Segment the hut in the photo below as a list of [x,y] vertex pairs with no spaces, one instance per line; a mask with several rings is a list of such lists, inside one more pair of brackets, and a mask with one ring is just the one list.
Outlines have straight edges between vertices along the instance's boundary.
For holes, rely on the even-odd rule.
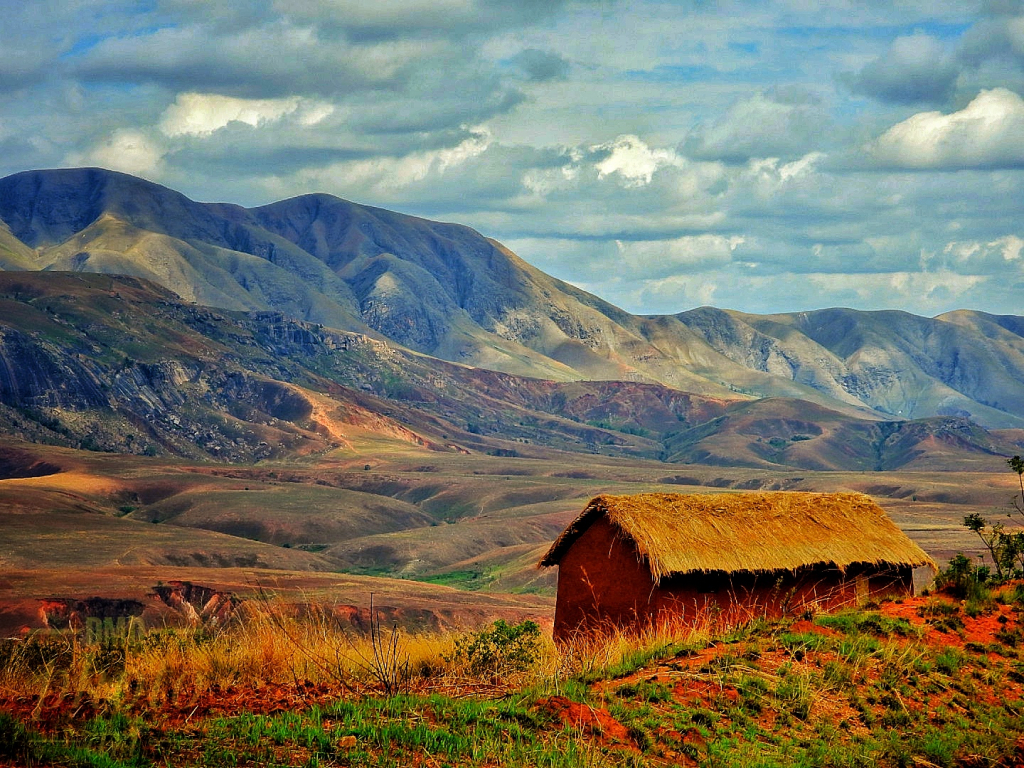
[[883,510],[865,495],[853,494],[778,493],[605,495],[594,498],[553,544],[539,565],[559,567],[554,633],[557,640],[604,628],[652,625],[670,618],[692,623],[714,619],[737,621],[757,616],[778,617],[789,613],[829,610],[885,596],[913,594],[915,568],[934,574],[935,563],[889,519]]

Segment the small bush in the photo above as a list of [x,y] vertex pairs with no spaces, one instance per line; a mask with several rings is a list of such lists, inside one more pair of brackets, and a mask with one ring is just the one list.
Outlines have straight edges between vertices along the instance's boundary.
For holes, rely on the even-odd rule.
[[634,683],[625,683],[615,689],[616,695],[622,698],[634,699],[650,703],[669,701],[672,697],[672,691],[668,686],[654,682],[642,680]]
[[936,578],[936,588],[962,600],[986,600],[991,598],[991,593],[987,585],[991,574],[990,570],[987,566],[975,565],[973,561],[961,553],[957,553],[950,561],[946,569],[939,572]]
[[958,650],[954,648],[948,648],[935,658],[935,666],[938,671],[951,676],[956,674],[960,669],[964,662],[963,654]]
[[779,637],[779,643],[798,661],[803,659],[805,653],[809,651],[819,651],[829,646],[829,639],[823,635],[812,632],[800,633],[784,632]]
[[541,627],[535,622],[528,620],[516,625],[511,625],[500,619],[495,621],[490,630],[484,630],[456,641],[454,652],[444,660],[455,665],[462,665],[473,675],[491,674],[495,675],[526,671],[539,661]]
[[781,706],[795,717],[801,720],[806,720],[809,716],[812,704],[812,690],[809,679],[803,675],[790,674],[781,676],[776,686],[775,695]]
[[920,615],[925,618],[927,623],[939,631],[950,633],[958,633],[965,628],[959,605],[954,604],[942,599],[934,598],[917,610]]
[[77,658],[77,645],[73,636],[62,634],[48,634],[40,633],[29,636],[26,640],[10,639],[0,641],[0,670],[8,672],[23,671],[30,674],[43,672],[66,671],[73,667]]
[[1020,629],[1015,629],[1011,630],[1006,628],[1001,628],[994,633],[994,639],[1005,646],[1012,648],[1016,648],[1021,642],[1023,638]]

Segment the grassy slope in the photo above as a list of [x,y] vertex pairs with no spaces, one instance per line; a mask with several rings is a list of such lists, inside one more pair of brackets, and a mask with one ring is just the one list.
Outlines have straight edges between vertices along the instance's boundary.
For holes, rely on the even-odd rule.
[[[39,663],[11,648],[0,688],[0,757],[16,764],[132,765],[553,766],[1012,766],[1024,756],[1024,667],[1019,607],[1012,602],[980,604],[967,610],[944,596],[885,603],[880,608],[771,623],[759,621],[724,631],[686,630],[557,649],[541,642],[517,657],[510,642],[486,660],[468,644],[485,636],[383,634],[381,665],[367,665],[374,647],[313,625],[257,621],[213,636],[165,633],[117,648],[79,648],[74,656],[60,651],[60,645],[40,646],[37,652],[50,659],[49,686],[38,695]],[[408,661],[413,676],[392,675]]]

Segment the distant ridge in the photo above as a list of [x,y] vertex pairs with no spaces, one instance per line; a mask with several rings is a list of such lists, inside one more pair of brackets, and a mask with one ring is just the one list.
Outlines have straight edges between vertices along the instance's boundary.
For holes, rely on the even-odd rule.
[[773,469],[872,471],[895,469],[998,470],[1024,446],[1024,430],[988,431],[961,417],[898,420],[865,419],[793,398],[712,398],[650,383],[611,381],[549,381],[454,364],[359,334],[294,320],[274,311],[234,312],[185,303],[170,291],[144,279],[91,273],[0,271],[0,437],[105,452],[179,456],[237,464],[311,456],[380,441],[425,455],[485,453],[500,457],[556,458],[552,450],[679,463]]
[[990,428],[1024,427],[1024,318],[962,311],[929,319],[902,312],[864,312],[842,309],[761,316],[706,307],[670,316],[636,317],[536,269],[499,244],[464,226],[434,222],[315,193],[252,209],[232,205],[197,203],[163,186],[98,168],[19,172],[0,181],[0,269],[11,271],[52,270],[133,275],[159,283],[189,302],[232,310],[276,310],[292,318],[372,336],[445,360],[517,375],[564,382],[579,380],[646,382],[719,399],[800,398],[850,416],[881,420],[936,418],[967,419]]

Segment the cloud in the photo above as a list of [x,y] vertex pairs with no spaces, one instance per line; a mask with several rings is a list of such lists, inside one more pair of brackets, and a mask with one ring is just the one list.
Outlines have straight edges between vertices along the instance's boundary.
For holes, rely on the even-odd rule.
[[485,129],[473,129],[467,138],[455,146],[434,150],[412,153],[401,157],[358,160],[333,164],[325,168],[309,169],[299,172],[298,176],[303,184],[318,188],[344,186],[367,188],[384,195],[428,179],[439,180],[450,170],[484,153],[490,144],[490,137]]
[[690,270],[698,268],[705,269],[730,263],[737,248],[747,242],[744,236],[725,236],[714,233],[661,240],[645,241],[615,241],[622,266],[628,267],[632,274],[648,277],[665,277],[685,269]]
[[543,82],[565,78],[570,70],[570,63],[559,54],[534,48],[528,48],[517,54],[512,60],[513,64],[522,71],[527,80],[534,82]]
[[959,57],[966,63],[973,66],[979,66],[988,61],[1000,60],[1018,65],[1024,64],[1024,17],[1018,4],[1011,4],[1004,8],[995,7],[991,15],[981,18],[964,36],[960,46]]
[[886,102],[896,104],[912,104],[926,102],[943,102],[952,95],[959,73],[959,66],[940,41],[926,34],[919,32],[909,36],[896,37],[886,52],[866,65],[856,75],[846,77],[853,91]]
[[274,9],[277,13],[286,14],[300,21],[316,24],[339,35],[358,40],[382,40],[413,36],[428,37],[463,38],[468,35],[511,29],[540,22],[557,13],[566,3],[562,0],[518,0],[512,3],[505,0],[377,0],[371,3],[360,0],[275,0]]
[[51,57],[39,49],[11,48],[5,47],[3,55],[0,59],[0,93],[15,91],[41,82],[46,78],[46,67],[52,64]]
[[859,275],[839,273],[784,273],[766,276],[747,273],[742,263],[728,268],[674,275],[664,278],[617,286],[620,293],[611,300],[618,300],[627,308],[643,307],[643,312],[674,313],[703,305],[711,305],[755,313],[771,313],[781,311],[811,310],[833,306],[852,306],[867,310],[914,307],[917,312],[931,315],[938,314],[977,300],[992,290],[992,281],[986,277],[945,272],[928,273],[894,272]]
[[595,164],[599,179],[615,175],[625,187],[638,187],[650,184],[655,173],[663,167],[679,166],[683,163],[674,150],[651,148],[638,137],[634,135],[623,135],[610,142],[593,146],[591,152],[606,155]]
[[972,295],[977,289],[989,282],[989,278],[981,275],[966,275],[947,271],[927,272],[900,272],[863,275],[833,274],[812,274],[805,277],[811,287],[830,299],[836,298],[866,309],[880,309],[916,305],[919,311],[941,312],[957,306],[962,298]]
[[150,178],[158,176],[163,166],[164,149],[142,132],[129,129],[121,129],[114,132],[102,142],[83,153],[73,153],[68,156],[67,161],[69,165],[76,166],[81,165],[96,166]]
[[752,158],[791,158],[806,155],[809,149],[824,146],[828,140],[831,120],[821,104],[807,95],[794,100],[758,93],[751,98],[742,100],[734,104],[723,117],[709,125],[696,128],[683,144],[682,151],[689,156],[707,159],[718,159],[728,162],[744,162]]
[[647,312],[656,313],[673,314],[701,306],[719,305],[719,284],[723,277],[722,273],[703,273],[701,274],[681,274],[644,282],[639,288],[634,290],[631,303],[650,308]]
[[1024,238],[1011,234],[989,241],[965,240],[948,242],[941,252],[922,254],[922,264],[927,269],[933,270],[940,269],[961,274],[991,274],[996,275],[1007,270],[1019,270],[1024,263]]
[[421,67],[436,66],[438,60],[454,60],[459,52],[444,40],[402,39],[361,42],[323,38],[317,27],[297,25],[282,17],[257,25],[224,31],[212,24],[198,22],[188,26],[158,28],[135,34],[106,38],[68,62],[73,72],[85,81],[135,84],[154,83],[170,89],[220,93],[245,98],[278,98],[296,94],[328,97],[381,88],[401,88]]
[[1024,166],[1024,102],[1019,95],[1005,88],[982,90],[963,110],[949,114],[934,112],[919,113],[893,126],[867,147],[867,152],[883,167],[911,169],[951,170],[969,168],[1016,168]]
[[[1017,241],[1024,238],[1024,177],[1018,128],[1024,84],[1024,17],[1021,3],[937,4],[917,0],[896,4],[771,0],[761,3],[450,0],[268,0],[237,4],[186,0],[133,4],[111,0],[42,0],[7,5],[0,46],[8,55],[0,65],[0,173],[67,164],[101,164],[153,177],[195,198],[253,205],[315,190],[434,219],[462,222],[509,244],[536,265],[638,312],[679,311],[700,302],[758,311],[780,311],[841,303],[943,311],[953,303],[1003,313],[1021,311]],[[938,283],[957,274],[968,280],[945,289]]]
[[[211,134],[233,122],[240,122],[256,128],[263,123],[276,121],[299,110],[301,100],[297,97],[274,99],[243,99],[214,94],[189,92],[178,95],[174,103],[165,110],[159,125],[164,134],[173,137],[185,135],[202,136]],[[300,119],[305,124],[315,124],[329,115],[332,110],[331,106],[311,105],[306,113],[307,117]]]

